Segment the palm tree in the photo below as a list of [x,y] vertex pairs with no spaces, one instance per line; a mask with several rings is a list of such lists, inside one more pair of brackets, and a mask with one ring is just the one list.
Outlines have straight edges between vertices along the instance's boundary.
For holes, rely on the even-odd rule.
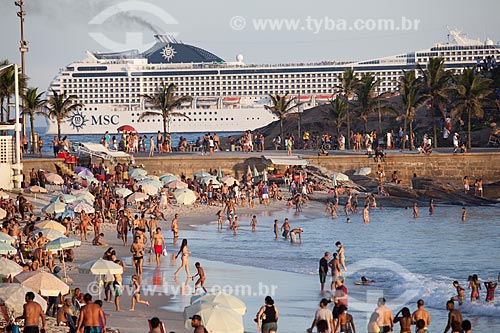
[[[403,137],[402,150],[405,148],[407,133],[407,124],[409,124],[410,137],[413,135],[413,122],[417,110],[423,106],[428,98],[427,95],[423,94],[423,85],[421,80],[416,77],[416,73],[415,69],[410,71],[403,71],[403,75],[400,79],[400,92],[404,106],[404,133]],[[410,139],[410,150],[414,150],[414,141]]]
[[295,108],[301,105],[303,103],[295,103],[295,100],[292,98],[288,98],[288,92],[284,95],[274,94],[276,95],[269,94],[271,101],[271,105],[266,105],[265,108],[271,112],[275,116],[279,119],[280,123],[280,132],[281,140],[284,140],[283,131],[283,121],[291,112]]
[[483,76],[476,71],[476,68],[466,68],[456,79],[456,98],[453,111],[454,114],[460,114],[465,111],[468,117],[468,141],[467,145],[470,150],[471,146],[471,120],[472,116],[479,118],[483,118],[483,107],[492,103],[492,100],[487,97],[494,92],[490,85],[492,80]]
[[34,154],[36,144],[35,140],[34,129],[34,122],[35,114],[40,114],[40,110],[44,108],[48,100],[41,98],[46,92],[38,93],[37,88],[33,87],[27,89],[22,96],[24,102],[23,115],[29,115],[30,119],[31,137],[31,150]]
[[334,99],[332,98],[329,102],[329,107],[327,111],[330,116],[335,120],[335,124],[337,129],[337,135],[340,136],[341,129],[344,121],[345,121],[347,112],[348,106],[346,102],[343,98],[338,97]]
[[432,115],[434,136],[434,145],[437,149],[437,140],[436,115],[436,106],[439,104],[444,105],[443,101],[448,100],[448,94],[450,86],[450,79],[451,77],[450,72],[445,71],[444,58],[440,57],[430,57],[425,70],[419,64],[418,67],[422,75],[424,92],[428,97],[429,107]]
[[[163,130],[165,137],[170,131],[170,121],[172,117],[183,117],[190,119],[184,112],[173,111],[178,108],[184,103],[192,100],[192,96],[176,96],[175,93],[177,86],[173,83],[167,84],[163,81],[153,95],[144,95],[146,102],[150,103],[156,110],[149,110],[145,111],[140,115],[139,120],[149,116],[161,115],[163,120]],[[166,128],[168,123],[168,129]]]
[[[347,133],[347,138],[350,138],[350,109],[351,107],[348,101],[349,96],[353,96],[355,94],[356,90],[360,83],[359,79],[355,76],[355,72],[354,68],[345,70],[341,76],[342,84],[341,92],[342,96],[346,102],[347,107],[346,111]],[[347,146],[350,150],[350,139],[347,139]]]
[[69,115],[73,111],[84,106],[80,103],[75,103],[74,100],[78,98],[76,95],[72,95],[68,96],[64,93],[60,94],[56,91],[52,89],[52,96],[49,98],[47,110],[44,114],[47,118],[54,119],[57,121],[58,131],[58,137],[62,136],[61,135],[61,124]]
[[[15,84],[14,67],[6,69],[0,77],[0,122],[9,121],[10,115],[10,110],[9,106],[10,102],[10,97],[14,92],[15,88]],[[5,66],[10,64],[8,60],[4,60],[0,62],[0,67]],[[4,108],[4,102],[7,98],[7,106],[8,107]],[[4,109],[5,111],[5,117],[4,119]]]

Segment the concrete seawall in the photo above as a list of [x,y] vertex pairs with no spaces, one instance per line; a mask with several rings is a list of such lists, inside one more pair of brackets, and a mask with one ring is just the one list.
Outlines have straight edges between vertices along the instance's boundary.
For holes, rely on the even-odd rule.
[[[451,154],[440,153],[427,156],[415,154],[402,154],[388,155],[382,165],[388,178],[393,171],[397,170],[401,179],[410,179],[415,172],[418,177],[430,177],[434,179],[461,181],[466,174],[470,179],[482,178],[485,183],[500,181],[500,152],[486,152],[488,153]],[[135,157],[136,164],[143,164],[150,174],[156,171],[158,175],[168,172],[178,175],[183,174],[190,177],[196,171],[221,168],[224,174],[228,173],[238,177],[245,173],[248,165],[255,165],[259,171],[264,167],[258,157],[237,153],[233,155],[215,155],[214,157],[176,154],[150,158],[146,157]],[[323,167],[335,172],[345,172],[363,167],[371,167],[374,172],[377,168],[377,163],[365,155],[347,155],[333,155],[324,157],[312,156],[301,156],[309,161],[309,164]],[[37,158],[23,160],[25,175],[33,168],[39,168],[54,172],[56,162],[62,159],[50,159]]]

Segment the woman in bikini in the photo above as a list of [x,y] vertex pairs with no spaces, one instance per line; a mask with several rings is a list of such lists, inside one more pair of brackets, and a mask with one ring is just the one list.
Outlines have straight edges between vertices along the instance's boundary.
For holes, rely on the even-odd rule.
[[132,296],[132,300],[131,307],[129,311],[135,311],[135,303],[145,304],[145,305],[149,306],[149,302],[140,299],[140,286],[141,288],[137,275],[133,275],[132,278],[134,289]]
[[175,254],[175,259],[177,259],[180,253],[181,255],[182,253],[181,262],[181,266],[175,271],[174,275],[176,278],[178,274],[183,267],[186,270],[187,278],[191,278],[191,276],[189,270],[189,262],[188,258],[190,253],[187,247],[187,239],[183,239],[181,245],[180,249],[176,255]]
[[340,263],[344,271],[347,271],[345,264],[345,250],[342,245],[340,241],[337,241],[335,245],[336,245],[338,249],[337,252],[339,257]]

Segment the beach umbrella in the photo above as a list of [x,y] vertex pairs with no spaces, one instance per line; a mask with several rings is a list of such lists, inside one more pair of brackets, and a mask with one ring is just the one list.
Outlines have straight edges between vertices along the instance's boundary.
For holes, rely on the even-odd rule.
[[75,202],[78,201],[84,201],[88,203],[93,204],[95,200],[95,198],[91,193],[87,192],[81,192],[83,193],[78,193],[75,197]]
[[93,178],[94,176],[92,172],[88,169],[85,169],[76,174],[79,176],[79,177],[87,179],[89,178]]
[[214,294],[206,294],[198,298],[192,297],[191,304],[202,302],[206,302],[218,304],[223,305],[231,309],[240,315],[244,316],[247,310],[245,303],[235,296],[226,294],[222,292],[218,292]]
[[149,178],[147,178],[137,183],[137,185],[141,185],[148,184],[153,185],[159,189],[163,187],[163,183],[161,181]]
[[49,220],[45,220],[47,221],[42,221],[38,223],[35,224],[34,229],[51,229],[64,233],[66,232],[66,227],[60,223],[55,221]]
[[5,283],[0,285],[0,302],[4,304],[10,313],[10,315],[14,317],[21,316],[23,313],[25,301],[25,296],[27,292],[32,292],[36,295],[34,301],[38,303],[42,308],[43,312],[46,312],[47,308],[47,302],[39,295],[32,289],[28,287],[18,283]]
[[9,199],[10,197],[11,196],[7,193],[3,191],[0,191],[0,199],[5,200]]
[[208,185],[210,182],[211,180],[214,187],[220,187],[221,184],[220,183],[217,179],[216,177],[212,176],[206,176],[208,177],[204,177],[200,180],[200,184]]
[[217,176],[219,179],[223,177],[223,175],[221,167],[219,165],[217,172]]
[[175,180],[179,180],[180,179],[176,176],[172,175],[165,175],[161,177],[160,176],[160,181],[164,184],[166,184],[170,182]]
[[0,219],[3,219],[7,216],[7,212],[2,208],[0,208]]
[[209,173],[202,170],[203,171],[201,171],[194,173],[194,176],[198,177],[196,178],[201,178],[209,176],[211,176],[211,174],[209,174]]
[[187,186],[189,185],[181,181],[177,180],[175,180],[168,182],[166,185],[167,188],[172,189],[181,189],[189,187]]
[[129,125],[123,125],[118,128],[117,129],[118,132],[136,132],[135,128]]
[[66,209],[64,212],[60,213],[58,213],[55,215],[56,217],[57,218],[61,217],[63,219],[67,217],[71,218],[69,219],[74,219],[75,217],[75,212],[71,210]]
[[59,175],[55,173],[47,173],[45,176],[47,183],[56,184],[56,185],[60,185],[64,184],[64,182],[63,178]]
[[75,168],[74,172],[77,174],[85,170],[86,170],[90,172],[91,172],[90,169],[87,168],[82,166],[79,166]]
[[135,203],[145,201],[148,197],[148,195],[144,193],[140,192],[136,192],[127,197],[127,202],[130,203]]
[[189,318],[196,314],[202,317],[201,323],[209,332],[232,333],[243,333],[244,331],[242,316],[230,308],[220,304],[205,302],[200,302],[187,307],[184,310],[185,327],[189,329],[191,328],[191,321]]
[[239,185],[239,181],[233,177],[231,176],[225,176],[221,178],[221,180],[224,184],[229,185],[233,185],[235,181],[237,185]]
[[42,211],[49,214],[60,213],[64,212],[66,208],[66,204],[62,202],[58,201],[55,201],[48,204],[48,205],[42,208]]
[[174,196],[178,204],[188,205],[192,204],[197,200],[196,196],[194,192],[186,188],[182,189],[178,189],[174,192]]
[[14,276],[22,272],[23,268],[15,262],[6,258],[1,257],[3,258],[0,258],[0,277],[9,278],[10,276]]
[[6,243],[2,242],[0,244],[0,255],[13,255],[17,253],[17,249],[14,247]]
[[43,271],[27,271],[19,274],[14,277],[14,282],[20,283],[25,286],[29,287],[42,296],[58,296],[60,293],[64,295],[69,293],[69,286],[61,280],[54,275]]
[[76,213],[86,212],[87,214],[94,213],[95,213],[95,211],[94,207],[89,204],[85,202],[82,201],[78,203],[73,207],[73,211]]
[[92,183],[98,184],[99,182],[99,180],[93,177],[90,177],[86,178],[87,187]]
[[15,239],[9,235],[3,232],[0,232],[0,243],[4,243],[11,244],[15,241]]
[[62,202],[69,204],[70,204],[76,201],[76,197],[74,195],[66,194],[55,195],[51,200],[51,202],[60,201],[61,198],[62,200]]
[[73,190],[72,189],[71,194],[75,196],[79,194],[80,194],[84,193],[82,194],[88,193],[90,194],[88,189],[84,188],[82,188],[77,190]]
[[140,185],[145,194],[152,195],[157,195],[159,190],[160,189],[156,186],[152,184],[148,183],[144,183]]
[[129,177],[144,176],[147,174],[147,171],[143,169],[136,168],[134,169],[133,169],[128,172],[129,176]]
[[114,192],[120,197],[126,197],[133,193],[132,191],[126,188],[119,188]]
[[130,178],[138,182],[144,180],[144,179],[148,179],[148,176],[146,175],[137,175],[133,177]]
[[158,177],[160,176],[154,175],[148,175],[147,177],[150,179],[161,182],[160,178]]
[[31,186],[25,189],[25,192],[34,193],[47,193],[47,189],[44,188],[36,185],[32,186]]
[[259,175],[259,173],[255,165],[253,165],[252,176],[254,177],[258,177]]
[[43,236],[51,241],[60,237],[67,237],[62,232],[52,229],[46,228],[42,228],[44,229],[38,229],[33,231],[32,233],[33,235],[37,235],[41,232]]
[[79,266],[78,269],[79,273],[84,274],[102,275],[111,274],[123,274],[123,268],[122,266],[111,261],[100,258],[98,259],[89,261]]
[[[61,251],[65,249],[78,247],[81,246],[81,241],[70,238],[68,238],[60,237],[46,244],[43,248],[44,250],[51,251]],[[64,276],[66,279],[66,270],[64,258],[64,254],[62,257],[63,268],[64,272]]]

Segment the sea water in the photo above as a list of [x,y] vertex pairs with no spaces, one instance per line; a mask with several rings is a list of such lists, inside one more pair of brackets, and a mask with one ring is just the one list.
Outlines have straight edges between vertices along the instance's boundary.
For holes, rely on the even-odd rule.
[[[297,214],[293,209],[273,213],[267,212],[257,215],[258,223],[256,232],[251,232],[250,223],[251,215],[239,215],[240,227],[236,236],[228,229],[218,233],[215,218],[206,217],[214,222],[181,233],[181,237],[189,239],[189,248],[193,255],[207,263],[207,285],[218,283],[245,283],[245,280],[278,285],[274,298],[280,310],[279,332],[302,332],[309,327],[320,299],[326,296],[319,293],[318,264],[325,251],[336,252],[335,241],[341,241],[344,246],[347,266],[346,286],[349,290],[349,309],[362,333],[365,329],[367,319],[375,307],[378,297],[385,297],[388,305],[395,313],[404,306],[408,306],[412,312],[416,309],[416,301],[422,298],[431,314],[430,332],[444,330],[447,318],[445,307],[446,301],[457,294],[451,283],[457,279],[466,290],[466,303],[456,307],[461,310],[464,318],[471,320],[475,332],[497,332],[500,328],[500,307],[498,303],[485,304],[484,284],[481,293],[481,301],[470,303],[467,279],[469,275],[478,274],[483,283],[489,278],[496,282],[500,269],[500,226],[499,207],[468,207],[466,224],[461,221],[461,206],[437,206],[434,215],[430,216],[427,207],[420,207],[420,218],[414,219],[411,209],[390,208],[370,210],[370,224],[363,224],[361,214],[350,215],[351,223],[346,223],[346,216],[340,213],[335,220],[323,213],[325,207],[316,203]],[[273,221],[277,219],[282,223],[285,217],[289,217],[292,228],[304,228],[302,244],[293,244],[280,236],[278,240],[274,240]],[[249,305],[249,314],[245,316],[245,328],[250,327],[249,331],[255,331],[253,319],[265,295],[256,294],[240,297]],[[216,270],[217,262],[224,263],[227,274],[218,275],[221,281],[210,280],[210,270]],[[355,286],[353,282],[360,280],[361,276],[377,281],[369,286]],[[174,309],[181,311],[188,299],[184,297]],[[331,281],[328,277],[327,290]]]

